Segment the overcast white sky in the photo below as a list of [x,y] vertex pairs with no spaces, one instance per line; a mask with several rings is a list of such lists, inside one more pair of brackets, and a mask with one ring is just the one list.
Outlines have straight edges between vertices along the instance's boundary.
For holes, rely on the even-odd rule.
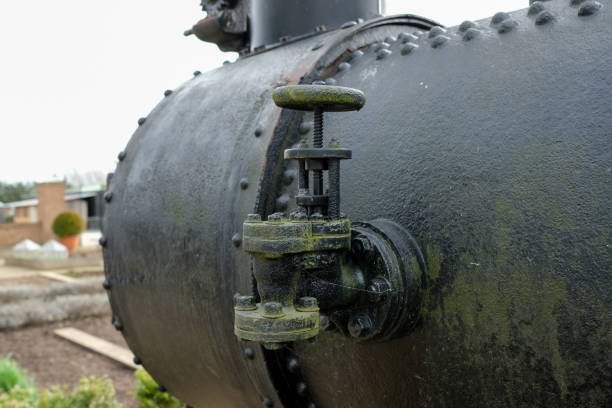
[[[174,88],[189,78],[194,70],[208,71],[234,55],[224,55],[214,45],[203,43],[193,37],[185,38],[181,32],[203,17],[198,0],[153,1],[149,0],[12,0],[2,0],[0,4],[0,166],[0,181],[43,181],[61,178],[67,173],[97,170],[107,173],[115,168],[117,152],[123,149],[137,125],[137,119],[148,114],[163,96],[164,90]],[[387,14],[410,13],[434,19],[445,25],[455,25],[466,19],[487,18],[498,11],[511,11],[529,6],[527,0],[467,0],[425,1],[387,0]]]

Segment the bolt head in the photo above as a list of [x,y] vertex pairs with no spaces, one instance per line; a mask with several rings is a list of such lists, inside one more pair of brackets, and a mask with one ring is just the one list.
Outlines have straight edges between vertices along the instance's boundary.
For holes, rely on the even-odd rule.
[[263,316],[267,318],[279,318],[283,316],[285,316],[284,315],[281,303],[277,302],[265,302],[263,305],[263,309],[264,311]]
[[201,73],[199,70],[195,70],[197,71],[194,71],[193,76],[196,77],[202,74]]
[[164,96],[167,97],[173,93],[173,91],[168,89],[168,91],[167,89],[164,93]]
[[242,239],[239,233],[237,233],[233,235],[231,241],[232,239],[232,243],[235,247],[239,247],[241,245],[242,241]]
[[321,213],[317,212],[310,216],[310,219],[316,221],[320,221],[324,219],[324,217]]
[[319,318],[319,327],[321,331],[327,331],[331,329],[332,328],[332,324],[328,316],[323,314],[321,314]]
[[124,160],[126,156],[126,152],[125,151],[121,151],[118,155],[118,159],[119,161],[123,161]]
[[298,394],[298,395],[304,397],[307,393],[307,385],[303,382],[298,382],[296,386],[296,390]]
[[158,385],[158,391],[163,393],[167,392],[167,389],[162,385]]
[[248,214],[247,216],[247,220],[250,222],[254,222],[261,221],[261,216],[258,214]]
[[301,297],[298,302],[296,309],[299,311],[308,312],[312,311],[316,311],[318,310],[318,306],[317,299],[313,297]]
[[257,308],[256,303],[254,296],[243,296],[239,295],[234,297],[235,307],[236,310],[254,310]]
[[105,290],[109,290],[111,289],[111,285],[109,280],[107,279],[104,280],[102,285]]
[[296,373],[298,371],[300,366],[299,363],[298,359],[295,357],[290,357],[287,361],[287,367],[288,371],[292,373]]
[[240,187],[242,190],[246,190],[249,186],[249,183],[247,178],[242,178],[240,181]]
[[136,356],[134,356],[133,359],[134,364],[138,365],[142,365],[142,362],[140,358]]
[[263,129],[260,127],[256,128],[256,129],[254,133],[255,137],[260,137],[263,133]]
[[280,222],[281,221],[284,214],[282,213],[274,213],[268,216],[268,221],[276,222]]
[[373,247],[370,241],[366,237],[362,236],[358,236],[352,240],[351,245],[352,250],[355,255],[360,256],[367,256],[372,253]]
[[374,303],[380,302],[385,300],[388,293],[391,289],[389,282],[383,278],[374,278],[370,283],[368,287],[368,296],[370,301]]
[[146,117],[142,117],[138,119],[138,125],[141,126],[146,122]]
[[114,328],[118,331],[123,331],[123,325],[118,321],[120,320],[114,319],[112,325],[113,323]]
[[348,324],[348,330],[350,334],[353,338],[362,338],[366,336],[371,333],[372,327],[372,322],[369,316],[364,314],[359,314],[351,317]]
[[99,238],[98,242],[100,246],[105,247],[106,247],[107,243],[108,242],[106,237],[103,236]]
[[255,353],[253,349],[249,347],[248,347],[244,349],[244,355],[247,359],[251,360],[255,358]]
[[113,193],[111,192],[106,192],[104,195],[104,199],[107,203],[111,201],[113,197]]

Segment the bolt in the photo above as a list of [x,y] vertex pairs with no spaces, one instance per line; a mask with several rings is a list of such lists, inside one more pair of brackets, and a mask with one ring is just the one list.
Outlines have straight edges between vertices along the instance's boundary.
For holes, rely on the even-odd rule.
[[237,233],[233,235],[231,241],[232,239],[232,243],[235,247],[239,247],[241,245],[242,241],[241,237],[239,233]]
[[354,254],[358,256],[364,256],[368,255],[373,251],[373,247],[369,239],[364,236],[357,236],[352,240],[351,245]]
[[535,22],[536,25],[543,25],[548,23],[554,21],[555,17],[552,13],[546,10],[544,10],[537,15]]
[[258,214],[248,214],[247,216],[247,220],[251,222],[261,221],[261,216]]
[[298,211],[295,211],[290,214],[290,218],[293,220],[299,221],[307,219],[307,214],[303,211]]
[[358,314],[350,318],[348,325],[348,330],[350,334],[353,338],[362,338],[366,336],[370,333],[372,328],[372,324],[371,320],[369,316],[364,314]]
[[350,28],[351,27],[357,24],[357,22],[355,21],[348,21],[344,23],[339,27],[342,29]]
[[308,408],[316,408],[316,404],[312,402],[310,402],[307,407]]
[[371,282],[367,289],[368,291],[369,300],[374,303],[378,303],[379,302],[384,301],[387,296],[387,293],[391,290],[390,285],[386,279],[382,278],[374,278]]
[[287,361],[287,369],[292,373],[296,373],[299,369],[299,362],[296,357],[290,357]]
[[324,219],[323,215],[321,213],[317,212],[313,214],[312,214],[310,218],[315,221],[320,221]]
[[268,216],[268,221],[276,222],[280,222],[283,216],[283,213],[274,213]]
[[235,307],[236,310],[245,310],[243,311],[253,310],[257,309],[256,302],[255,298],[252,296],[243,296],[239,295],[234,297]]
[[104,195],[104,199],[107,203],[111,201],[113,196],[113,193],[111,192],[106,192]]
[[105,247],[106,247],[107,243],[107,238],[103,236],[99,238],[98,242],[100,246]]
[[197,71],[194,71],[193,76],[196,77],[202,74],[201,73],[199,70],[195,70]]
[[112,323],[116,330],[119,331],[123,331],[123,327],[119,320],[115,318]]
[[379,60],[381,60],[392,54],[392,51],[391,51],[387,49],[380,49],[382,50],[378,51],[376,59]]
[[332,328],[332,324],[328,316],[323,314],[321,314],[319,318],[319,327],[321,331],[327,331],[331,329]]
[[408,42],[402,47],[401,52],[402,55],[408,55],[410,54],[419,47],[418,45],[410,42]]
[[273,401],[269,398],[268,397],[264,397],[262,401],[263,405],[268,408],[272,408],[274,405]]
[[166,97],[170,96],[173,92],[173,91],[168,89],[168,91],[167,89],[164,93],[165,98]]
[[263,129],[261,127],[257,127],[255,131],[254,132],[255,137],[260,137],[263,133]]
[[508,13],[504,12],[498,12],[492,17],[491,24],[496,25],[494,24],[498,24],[510,18],[510,16]]
[[444,34],[446,33],[446,29],[443,28],[438,26],[434,26],[429,32],[428,36],[429,38],[433,38],[442,34]]
[[163,393],[167,392],[167,389],[162,385],[158,385],[158,391]]
[[467,20],[463,22],[460,24],[459,29],[460,32],[464,32],[471,28],[475,28],[477,24],[471,21]]
[[111,289],[111,285],[108,279],[106,279],[104,280],[102,285],[105,290],[109,290]]
[[298,302],[296,309],[299,311],[307,312],[314,311],[318,310],[317,299],[313,297],[301,297]]
[[303,382],[298,382],[296,386],[296,390],[299,396],[304,397],[307,393],[307,385]]
[[142,117],[138,119],[138,125],[141,126],[146,122],[146,117]]
[[125,151],[121,151],[118,155],[118,159],[119,161],[123,161],[126,156],[126,152]]
[[134,356],[133,359],[133,363],[137,365],[142,365],[142,362],[140,358],[136,356]]
[[578,16],[585,17],[583,16],[588,16],[592,15],[596,13],[602,8],[602,4],[596,1],[586,1],[580,8],[578,12]]
[[254,351],[252,348],[248,347],[244,349],[244,355],[247,359],[252,360],[254,359],[255,355]]
[[263,307],[264,311],[263,316],[267,318],[273,319],[282,317],[284,315],[281,303],[277,302],[264,302]]
[[240,187],[242,190],[246,190],[248,188],[249,184],[248,179],[246,178],[242,178],[240,181]]

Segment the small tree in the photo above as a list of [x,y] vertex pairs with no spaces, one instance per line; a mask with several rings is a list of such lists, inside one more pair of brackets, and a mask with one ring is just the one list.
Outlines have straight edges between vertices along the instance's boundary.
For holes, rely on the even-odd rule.
[[53,232],[60,238],[77,235],[81,233],[85,228],[85,223],[81,216],[77,213],[73,211],[65,211],[67,212],[60,213],[54,220],[52,227]]

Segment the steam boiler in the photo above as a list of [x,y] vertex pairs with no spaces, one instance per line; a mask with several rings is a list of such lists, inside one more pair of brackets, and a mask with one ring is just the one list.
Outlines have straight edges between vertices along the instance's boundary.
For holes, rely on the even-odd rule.
[[239,59],[207,73],[196,72],[175,90],[169,90],[148,117],[141,118],[108,183],[102,236],[107,291],[112,310],[112,324],[121,332],[136,358],[160,385],[192,407],[612,407],[612,4],[607,0],[531,1],[528,8],[449,28],[415,15],[382,16],[379,0],[203,0],[206,17],[184,33],[239,53]]

